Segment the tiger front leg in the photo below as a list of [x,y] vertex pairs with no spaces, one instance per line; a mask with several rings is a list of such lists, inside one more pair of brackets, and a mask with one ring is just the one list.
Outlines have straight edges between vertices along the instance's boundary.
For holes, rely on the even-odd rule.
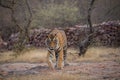
[[57,64],[57,68],[59,69],[63,69],[64,65],[63,61],[64,63],[63,58],[63,49],[57,54],[59,54]]
[[47,61],[48,65],[51,70],[54,70],[54,66],[52,60],[54,56],[55,55],[51,54],[52,53],[48,51],[47,57]]

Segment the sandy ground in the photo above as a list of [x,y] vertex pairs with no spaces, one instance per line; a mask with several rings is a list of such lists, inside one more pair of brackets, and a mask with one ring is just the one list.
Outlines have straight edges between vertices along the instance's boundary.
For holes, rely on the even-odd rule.
[[[111,59],[99,61],[94,61],[96,60],[92,61],[88,60],[87,62],[86,60],[80,61],[74,61],[69,63],[69,66],[65,66],[63,70],[58,70],[52,71],[50,70],[45,62],[41,63],[37,62],[17,62],[1,63],[0,66],[0,78],[1,78],[0,80],[13,80],[8,78],[11,78],[9,77],[17,76],[34,75],[45,75],[43,76],[56,74],[60,73],[58,74],[63,74],[78,75],[79,77],[74,79],[75,80],[120,80],[120,62],[115,60],[116,58],[120,58],[120,55],[115,56],[114,54],[114,57],[112,53],[112,55],[110,55],[115,58],[111,60]],[[78,78],[81,76],[87,77],[85,78]],[[43,80],[45,79],[43,77],[43,79],[37,79],[39,80]],[[109,58],[110,56],[103,56]],[[45,80],[51,80],[53,79],[46,79]],[[13,79],[16,80],[18,79]],[[21,78],[20,80],[22,80]],[[56,80],[55,78],[54,80]]]
[[[61,70],[58,70],[54,71],[54,73],[61,72],[73,74],[85,74],[89,76],[94,78],[95,79],[107,79],[112,80],[110,79],[119,80],[120,78],[120,64],[112,61],[106,61],[102,62],[87,62],[73,63],[69,63],[70,65],[63,68],[65,69]],[[8,77],[12,75],[19,75],[34,74],[47,74],[51,72],[53,73],[53,71],[50,71],[48,68],[46,63],[5,63],[7,64],[0,65],[0,75],[3,77]]]

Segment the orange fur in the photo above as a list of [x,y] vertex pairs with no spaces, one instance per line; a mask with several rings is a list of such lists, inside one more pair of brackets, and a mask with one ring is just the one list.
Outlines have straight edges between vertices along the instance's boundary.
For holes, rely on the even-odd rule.
[[62,69],[64,66],[64,64],[63,64],[66,60],[66,56],[67,52],[66,54],[67,46],[67,39],[64,31],[62,30],[55,29],[51,31],[48,35],[47,39],[46,40],[46,44],[48,48],[47,60],[48,66],[52,69],[54,69],[53,62],[52,61],[53,57],[56,57],[56,66],[58,69]]

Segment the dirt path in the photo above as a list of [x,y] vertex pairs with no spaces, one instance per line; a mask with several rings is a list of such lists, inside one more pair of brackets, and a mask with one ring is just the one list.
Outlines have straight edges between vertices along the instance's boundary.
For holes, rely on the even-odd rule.
[[[57,70],[53,73],[62,72],[63,72],[71,74],[84,74],[88,76],[93,77],[97,79],[105,79],[112,80],[110,79],[119,80],[120,78],[120,64],[116,62],[110,61],[106,61],[102,62],[86,62],[74,63],[70,63],[70,65],[65,67],[63,70]],[[47,64],[45,63],[4,63],[6,64],[1,64],[0,67],[0,75],[3,77],[8,77],[14,75],[20,75],[35,74],[47,74],[51,72],[48,68]]]

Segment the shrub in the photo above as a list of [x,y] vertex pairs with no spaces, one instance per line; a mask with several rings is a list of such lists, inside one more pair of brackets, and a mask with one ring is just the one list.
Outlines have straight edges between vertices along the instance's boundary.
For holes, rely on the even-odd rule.
[[36,27],[38,26],[42,26],[49,27],[47,26],[51,27],[60,26],[58,27],[65,26],[71,26],[76,24],[79,18],[78,15],[79,11],[78,6],[77,8],[74,4],[72,5],[68,4],[70,3],[64,2],[64,4],[56,4],[50,3],[46,6],[40,8],[39,11],[37,9],[37,13],[36,11],[34,19],[32,25],[32,26]]

